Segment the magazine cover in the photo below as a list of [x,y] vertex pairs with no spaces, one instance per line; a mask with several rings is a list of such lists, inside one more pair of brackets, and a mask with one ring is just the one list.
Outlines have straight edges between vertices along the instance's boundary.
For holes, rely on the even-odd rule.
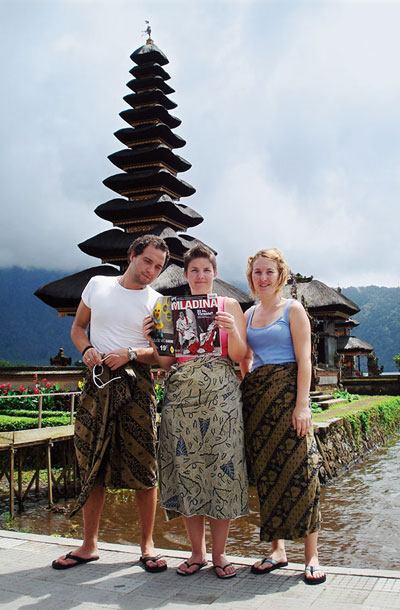
[[162,356],[175,356],[174,339],[175,332],[172,318],[171,305],[171,297],[167,296],[165,297],[160,297],[157,301],[152,313],[152,317],[154,322],[154,330],[150,333],[158,352]]
[[221,355],[222,352],[220,340],[220,332],[215,320],[216,315],[218,311],[218,302],[216,294],[205,295],[183,296],[171,297],[171,308],[173,325],[175,330],[174,342],[175,352],[175,357],[181,357],[194,356],[206,354],[213,355]]

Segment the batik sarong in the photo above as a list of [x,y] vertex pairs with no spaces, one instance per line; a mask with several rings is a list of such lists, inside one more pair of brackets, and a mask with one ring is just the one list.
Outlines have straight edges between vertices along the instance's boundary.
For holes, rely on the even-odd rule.
[[245,460],[241,396],[238,382],[232,362],[226,357],[201,356],[187,361],[173,368],[167,380],[166,395],[162,411],[158,457],[161,504],[166,510],[168,519],[180,516],[204,515],[219,519],[232,519],[248,513],[248,484]]
[[246,375],[242,383],[243,409],[247,455],[256,481],[260,507],[260,539],[266,541],[281,539],[297,540],[319,530],[320,526],[320,514],[319,503],[320,489],[318,477],[321,459],[317,449],[312,429],[302,438],[298,438],[292,423],[292,416],[296,401],[297,375],[297,363],[285,363],[283,364],[267,364]]
[[149,366],[141,363],[135,363],[121,367],[114,371],[105,366],[100,380],[104,383],[112,378],[119,377],[101,389],[97,388],[92,379],[92,370],[88,372],[76,415],[74,440],[81,481],[81,491],[71,515],[75,514],[86,502],[90,493],[96,485],[101,484],[107,487],[142,490],[154,487],[156,483],[156,455],[155,396]]

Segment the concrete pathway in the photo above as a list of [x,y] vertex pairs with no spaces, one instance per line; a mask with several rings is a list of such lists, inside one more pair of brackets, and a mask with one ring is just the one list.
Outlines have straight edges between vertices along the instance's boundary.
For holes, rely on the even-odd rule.
[[300,610],[304,609],[339,610],[353,610],[400,609],[400,571],[383,571],[327,567],[328,579],[325,584],[311,587],[302,582],[302,566],[294,564],[265,576],[253,576],[249,570],[252,560],[239,557],[230,557],[237,567],[237,578],[224,581],[217,578],[212,569],[204,569],[192,577],[181,577],[175,573],[175,567],[189,554],[181,551],[164,551],[169,567],[166,572],[155,574],[146,573],[138,562],[140,551],[139,547],[104,543],[100,544],[101,556],[99,561],[64,571],[53,570],[50,564],[53,559],[77,546],[80,541],[69,539],[0,530],[0,609],[5,610],[25,608],[31,610],[97,610],[101,609],[142,610],[181,610],[203,608],[215,610]]

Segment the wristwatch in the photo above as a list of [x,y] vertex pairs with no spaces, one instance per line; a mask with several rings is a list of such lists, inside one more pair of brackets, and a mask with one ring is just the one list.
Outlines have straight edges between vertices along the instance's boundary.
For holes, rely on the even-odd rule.
[[127,350],[128,350],[128,354],[130,361],[134,361],[137,360],[137,354],[136,350],[131,347],[128,347]]

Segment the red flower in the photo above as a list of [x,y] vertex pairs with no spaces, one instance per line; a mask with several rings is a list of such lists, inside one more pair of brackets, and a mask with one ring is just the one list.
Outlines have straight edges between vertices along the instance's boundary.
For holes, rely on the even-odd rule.
[[51,386],[51,385],[48,381],[45,385],[46,388],[50,388]]
[[21,392],[23,393],[27,391],[25,389],[22,383],[19,389],[20,391]]
[[40,392],[40,390],[35,386],[33,389],[33,393],[35,394],[39,394]]
[[45,378],[43,378],[42,381],[43,384],[47,382],[47,379]]

